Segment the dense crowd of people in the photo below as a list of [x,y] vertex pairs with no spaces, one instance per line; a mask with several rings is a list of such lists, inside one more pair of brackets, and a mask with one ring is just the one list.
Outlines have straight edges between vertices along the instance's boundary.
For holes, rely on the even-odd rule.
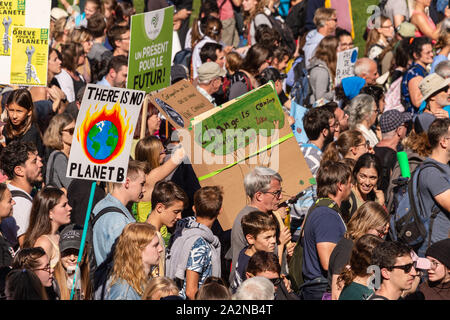
[[224,194],[222,186],[201,186],[174,129],[150,102],[145,102],[147,119],[144,138],[137,129],[124,183],[96,182],[91,212],[87,212],[92,181],[66,177],[76,120],[87,83],[126,88],[131,16],[137,12],[132,0],[84,0],[80,12],[66,0],[52,0],[47,87],[1,86],[0,159],[0,299],[19,300],[450,300],[450,60],[450,11],[447,0],[380,0],[380,15],[372,15],[364,34],[365,46],[359,48],[360,58],[354,62],[354,74],[336,82],[339,53],[354,48],[354,32],[338,9],[323,0],[291,0],[288,13],[281,14],[279,0],[203,0],[195,17],[191,1],[145,0],[144,12],[174,6],[174,45],[171,84],[186,79],[216,107],[271,81],[315,183],[288,200],[283,192],[283,176],[269,167],[255,166],[234,190],[247,196],[230,230],[224,230],[217,219],[223,210]]

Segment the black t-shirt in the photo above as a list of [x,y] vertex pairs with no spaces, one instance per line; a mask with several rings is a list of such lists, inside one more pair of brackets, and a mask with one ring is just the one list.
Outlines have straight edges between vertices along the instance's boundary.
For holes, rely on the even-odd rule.
[[337,244],[330,256],[329,262],[328,273],[328,281],[330,289],[331,287],[331,283],[333,274],[340,274],[343,268],[348,264],[349,264],[351,253],[353,246],[353,241],[350,239],[342,238]]
[[391,173],[397,161],[397,152],[391,148],[387,147],[381,147],[375,146],[374,149],[375,155],[378,159],[380,163],[382,171],[381,176],[379,180],[379,189],[383,191],[386,194],[387,189],[389,185]]

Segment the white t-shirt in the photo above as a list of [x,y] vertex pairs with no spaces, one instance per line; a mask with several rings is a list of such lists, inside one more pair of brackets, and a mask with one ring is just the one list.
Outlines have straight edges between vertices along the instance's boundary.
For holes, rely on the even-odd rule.
[[[16,223],[19,228],[17,232],[17,238],[24,234],[27,230],[29,225],[32,202],[25,198],[16,196],[17,197],[13,197],[15,204],[13,207],[13,216],[16,221]],[[17,190],[21,191],[27,194],[31,199],[32,197],[27,192],[21,189],[10,184],[7,184],[7,186],[10,191]]]

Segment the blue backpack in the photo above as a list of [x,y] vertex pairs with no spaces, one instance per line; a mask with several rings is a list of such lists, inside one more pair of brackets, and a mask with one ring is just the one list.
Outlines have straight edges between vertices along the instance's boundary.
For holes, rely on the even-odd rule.
[[391,216],[389,233],[391,240],[395,240],[403,242],[412,247],[417,252],[428,240],[427,247],[431,245],[431,236],[434,221],[441,209],[435,205],[430,214],[424,211],[423,201],[420,198],[419,180],[421,171],[426,168],[431,167],[435,167],[445,175],[445,171],[439,166],[432,162],[425,162],[414,170],[410,179],[401,177],[393,181],[396,186],[394,189],[394,208]]
[[301,61],[295,65],[293,69],[294,75],[294,83],[291,89],[290,94],[292,101],[296,102],[299,106],[309,107],[310,105],[309,99],[311,92],[309,82],[308,71],[305,64],[304,56]]

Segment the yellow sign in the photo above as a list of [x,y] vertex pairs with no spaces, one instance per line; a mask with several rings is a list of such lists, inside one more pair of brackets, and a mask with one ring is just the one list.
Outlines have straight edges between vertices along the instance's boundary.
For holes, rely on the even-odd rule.
[[11,1],[0,1],[0,21],[2,25],[0,27],[2,38],[0,53],[1,56],[9,56],[11,51],[11,46],[12,42],[11,37],[13,26],[25,26],[25,0]]
[[46,85],[47,81],[48,46],[48,29],[44,28],[13,27],[12,34],[12,50],[13,54],[11,56],[11,79],[10,84],[23,85]]

